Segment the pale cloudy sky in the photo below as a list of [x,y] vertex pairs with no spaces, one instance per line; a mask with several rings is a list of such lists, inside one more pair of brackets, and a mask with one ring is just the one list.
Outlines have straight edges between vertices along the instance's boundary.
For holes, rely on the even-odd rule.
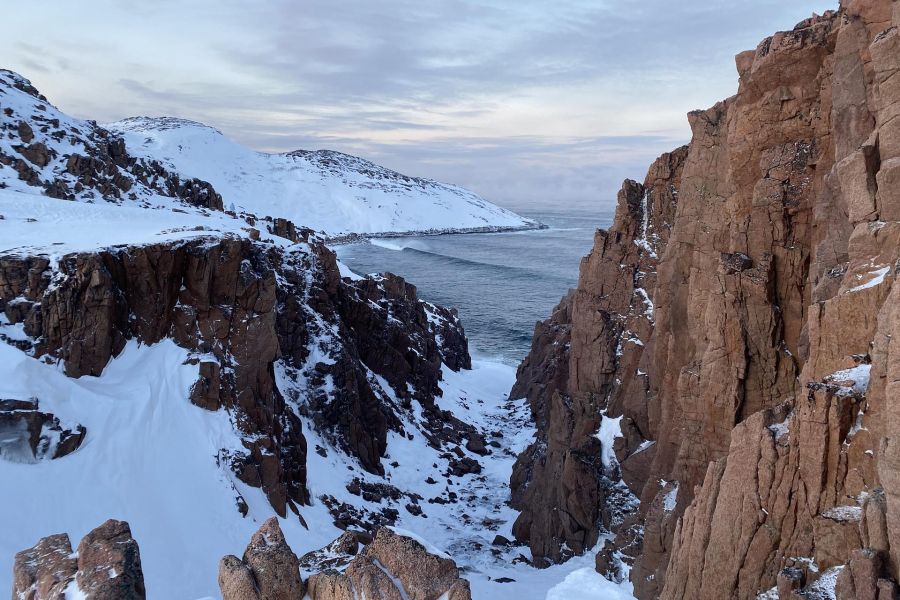
[[267,151],[326,148],[357,154],[406,173],[459,183],[500,204],[520,208],[532,205],[610,207],[622,177],[641,179],[653,157],[688,140],[687,111],[711,105],[737,90],[733,56],[779,29],[788,29],[811,14],[835,7],[838,0],[212,0],[147,2],[43,0],[17,3],[4,12],[4,34],[0,39],[1,64],[26,76],[61,109],[76,116],[104,122],[138,114],[179,116],[205,122],[245,145]]

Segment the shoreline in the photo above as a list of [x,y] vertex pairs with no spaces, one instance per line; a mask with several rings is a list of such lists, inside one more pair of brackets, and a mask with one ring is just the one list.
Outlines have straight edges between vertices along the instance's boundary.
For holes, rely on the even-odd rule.
[[494,233],[504,233],[522,231],[544,230],[551,228],[547,225],[539,222],[534,222],[533,224],[516,226],[488,226],[464,228],[457,228],[414,230],[394,232],[352,233],[323,237],[324,243],[329,246],[339,246],[365,243],[372,239],[389,239],[409,237],[416,237]]

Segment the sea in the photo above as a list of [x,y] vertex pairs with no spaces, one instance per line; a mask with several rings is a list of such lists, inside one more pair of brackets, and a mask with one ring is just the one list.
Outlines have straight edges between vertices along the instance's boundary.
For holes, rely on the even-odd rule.
[[419,297],[430,302],[457,309],[468,337],[471,354],[517,365],[529,351],[535,323],[549,317],[554,307],[567,292],[577,284],[580,260],[591,249],[595,230],[611,226],[613,209],[582,209],[512,210],[545,224],[547,229],[499,233],[438,235],[382,239],[334,247],[340,260],[357,274],[390,272],[402,276],[417,287]]

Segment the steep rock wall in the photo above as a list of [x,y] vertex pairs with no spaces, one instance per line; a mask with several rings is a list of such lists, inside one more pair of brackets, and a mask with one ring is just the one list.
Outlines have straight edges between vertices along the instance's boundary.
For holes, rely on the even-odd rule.
[[[844,2],[839,10],[816,16],[738,56],[739,92],[710,109],[689,114],[693,137],[689,147],[657,160],[643,186],[625,182],[611,231],[598,233],[592,253],[582,262],[580,282],[549,321],[538,326],[532,352],[522,365],[513,395],[529,397],[539,428],[539,440],[520,458],[512,478],[513,499],[522,511],[515,534],[530,544],[536,562],[554,561],[591,546],[605,527],[617,536],[598,556],[598,570],[616,577],[615,556],[629,562],[637,596],[643,598],[754,598],[781,580],[797,589],[810,585],[829,568],[837,569],[876,540],[887,570],[869,579],[895,574],[896,560],[888,546],[898,496],[889,483],[896,479],[890,413],[892,287],[900,246],[895,236],[897,127],[900,4],[886,0]],[[640,501],[638,509],[615,522],[608,518],[622,497],[602,492],[618,475]],[[884,486],[883,512],[863,507],[867,498],[878,497]],[[875,533],[860,525],[861,515],[874,511],[871,523],[884,523]],[[846,595],[852,584],[849,567],[838,586]],[[592,466],[612,449],[617,457],[610,465]],[[604,435],[604,420],[619,436]]]

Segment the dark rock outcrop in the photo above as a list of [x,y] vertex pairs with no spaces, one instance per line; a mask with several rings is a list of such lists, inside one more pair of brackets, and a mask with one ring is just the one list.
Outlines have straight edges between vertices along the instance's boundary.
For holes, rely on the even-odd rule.
[[38,411],[39,405],[38,400],[0,400],[0,458],[16,462],[32,462],[44,459],[53,459],[68,455],[80,446],[86,435],[86,429],[80,425],[76,425],[71,428],[61,426],[59,419],[49,413]]
[[264,523],[252,537],[241,560],[229,554],[220,561],[218,581],[224,600],[251,600],[255,598],[262,600],[291,600],[304,597],[306,590],[299,573],[299,560],[287,544],[276,518],[272,517]]
[[[13,140],[5,151],[0,143],[0,168],[8,166],[16,170],[19,178],[31,186],[42,188],[43,193],[53,198],[90,200],[97,199],[119,202],[127,199],[137,201],[146,200],[155,194],[178,199],[191,206],[223,211],[222,198],[210,183],[194,178],[185,178],[166,169],[159,161],[133,157],[127,151],[124,140],[92,122],[74,122],[48,105],[47,99],[38,93],[28,80],[11,71],[0,69],[0,104],[4,110],[0,125],[0,131]],[[4,97],[14,91],[24,92],[25,102],[4,102]]]

